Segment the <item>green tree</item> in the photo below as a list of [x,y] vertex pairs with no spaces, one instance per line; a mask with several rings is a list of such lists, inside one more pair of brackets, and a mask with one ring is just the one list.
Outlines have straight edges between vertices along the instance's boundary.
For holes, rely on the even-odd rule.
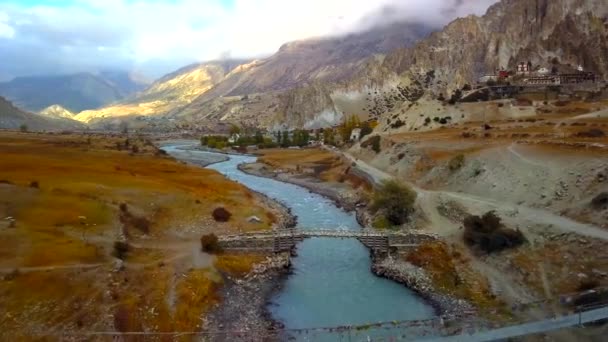
[[286,148],[290,146],[291,144],[291,142],[289,138],[289,133],[286,131],[284,131],[282,135],[281,147]]
[[28,126],[25,124],[21,124],[19,128],[21,132],[28,132]]
[[264,138],[261,132],[258,130],[255,135],[254,140],[256,144],[259,144],[264,142]]
[[230,134],[232,135],[235,134],[239,134],[241,133],[241,129],[237,125],[231,124],[230,130]]
[[323,138],[324,144],[331,145],[335,145],[335,133],[333,129],[331,128],[325,128],[323,132]]
[[372,198],[371,209],[374,212],[380,212],[393,226],[398,226],[404,223],[408,220],[409,216],[414,210],[414,205],[417,197],[417,193],[407,186],[394,180],[384,181],[379,189],[375,191]]
[[367,135],[371,134],[373,130],[373,129],[368,121],[361,123],[361,137],[360,135],[361,140]]

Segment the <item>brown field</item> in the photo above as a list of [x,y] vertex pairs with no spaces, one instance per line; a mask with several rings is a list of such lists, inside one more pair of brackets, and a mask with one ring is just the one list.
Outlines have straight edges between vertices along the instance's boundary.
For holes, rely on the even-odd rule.
[[262,155],[258,160],[276,169],[299,173],[305,173],[326,182],[331,182],[346,183],[356,189],[361,188],[367,191],[371,189],[371,185],[359,177],[348,172],[351,168],[344,160],[332,152],[319,148],[307,148],[303,149],[272,149],[259,151]]
[[[222,274],[245,275],[262,256],[221,256],[214,262],[215,257],[199,252],[198,240],[202,234],[269,229],[276,219],[271,209],[261,205],[258,196],[239,184],[230,181],[214,171],[186,165],[164,155],[145,139],[131,136],[127,148],[126,137],[31,134],[1,132],[0,137],[0,295],[0,331],[18,333],[24,339],[69,332],[112,331],[196,331],[201,324],[200,316],[218,300],[216,292],[222,283]],[[131,246],[121,268],[113,256],[113,243],[125,239]],[[215,223],[210,212],[221,205],[232,213],[229,223]],[[250,223],[245,219],[252,215],[266,219],[261,224]]]

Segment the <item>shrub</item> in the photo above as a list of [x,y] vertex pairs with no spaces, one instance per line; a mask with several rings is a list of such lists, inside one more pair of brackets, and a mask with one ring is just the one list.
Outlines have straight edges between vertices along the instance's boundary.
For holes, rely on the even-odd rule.
[[374,135],[369,138],[360,145],[364,148],[371,147],[374,152],[379,153],[381,149],[380,148],[381,137],[377,135]]
[[602,192],[592,199],[591,204],[594,208],[599,209],[603,209],[608,207],[608,192]]
[[224,208],[222,207],[217,207],[212,213],[212,215],[215,221],[220,222],[228,222],[231,216],[231,213]]
[[203,252],[216,254],[221,252],[222,250],[220,245],[219,244],[219,240],[217,236],[215,234],[211,233],[212,234],[207,234],[202,236],[201,239],[201,247]]
[[40,189],[39,188],[39,182],[37,181],[32,181],[29,186],[32,188]]
[[28,132],[28,126],[25,124],[21,124],[19,128],[21,132]]
[[382,230],[388,229],[393,227],[389,221],[385,216],[380,215],[375,218],[372,224],[373,227],[377,229]]
[[405,185],[393,180],[389,180],[384,182],[374,193],[372,198],[371,209],[374,213],[380,211],[383,215],[392,225],[397,226],[403,224],[408,220],[409,216],[414,210],[414,206],[417,195],[412,189]]
[[131,148],[132,153],[136,154],[139,153],[139,147],[137,145],[133,145]]
[[471,247],[477,247],[486,253],[490,253],[516,247],[524,243],[525,239],[521,231],[506,228],[502,225],[501,220],[492,210],[481,217],[470,215],[464,219],[464,240],[467,245]]
[[130,249],[130,245],[126,242],[120,241],[115,241],[113,247],[114,251],[113,252],[113,256],[121,260],[125,260]]
[[575,135],[578,137],[596,138],[600,138],[605,136],[605,134],[602,130],[598,129],[591,129],[589,130],[580,132]]
[[149,233],[150,229],[151,222],[146,218],[144,217],[138,217],[132,216],[130,220],[131,225],[142,232],[142,233],[147,234]]
[[445,118],[441,118],[439,121],[439,123],[444,125],[448,123],[447,119]]
[[426,117],[424,123],[425,126],[427,126],[431,123],[431,119],[430,117]]
[[465,156],[462,154],[460,154],[455,156],[449,161],[448,166],[451,172],[452,171],[453,172],[463,167],[465,162]]

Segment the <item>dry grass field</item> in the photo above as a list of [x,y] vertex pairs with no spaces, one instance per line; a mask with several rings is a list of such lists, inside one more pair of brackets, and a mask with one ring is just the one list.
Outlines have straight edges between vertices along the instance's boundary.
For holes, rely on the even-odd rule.
[[[223,274],[238,276],[246,274],[263,257],[254,255],[214,257],[200,252],[199,239],[201,234],[269,229],[275,216],[254,193],[214,171],[186,165],[166,156],[143,137],[125,136],[28,134],[1,132],[0,137],[0,305],[0,338],[3,332],[26,339],[57,334],[99,331],[196,331],[206,310],[218,300],[217,291],[221,287]],[[210,213],[221,205],[233,214],[228,223],[216,223]],[[115,258],[115,241],[125,241],[130,245],[123,262]],[[263,223],[249,223],[246,218],[252,215],[263,218]]]

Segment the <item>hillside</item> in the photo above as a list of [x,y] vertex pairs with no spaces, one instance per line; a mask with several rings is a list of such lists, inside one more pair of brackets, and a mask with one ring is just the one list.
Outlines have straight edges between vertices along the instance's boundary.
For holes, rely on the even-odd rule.
[[0,95],[10,100],[19,107],[34,112],[38,112],[52,105],[57,104],[73,112],[79,112],[83,110],[97,108],[122,99],[141,88],[141,84],[130,79],[128,75],[117,73],[107,74],[111,78],[106,78],[102,75],[96,75],[89,73],[81,73],[72,75],[52,76],[18,77],[9,82],[0,83]]
[[[607,80],[608,75],[608,4],[604,1],[561,0],[553,1],[503,0],[489,8],[485,15],[460,18],[411,47],[394,50],[383,59],[369,59],[359,73],[346,82],[307,86],[287,92],[275,112],[275,123],[292,127],[313,126],[327,118],[331,118],[328,123],[338,123],[344,116],[357,115],[363,118],[375,117],[382,123],[381,128],[386,128],[408,118],[414,120],[442,108],[441,103],[433,100],[443,95],[449,98],[455,89],[460,89],[466,84],[474,84],[480,76],[493,73],[498,68],[513,70],[520,61],[530,61],[534,68],[558,66],[565,69],[580,65],[586,70],[594,72]],[[430,108],[419,104],[429,102]]]
[[268,128],[325,127],[340,123],[345,116],[356,115],[364,119],[375,118],[382,122],[381,129],[388,129],[405,116],[419,115],[424,109],[419,103],[429,103],[432,111],[442,104],[434,101],[442,96],[449,98],[452,93],[466,84],[474,84],[479,77],[501,68],[513,70],[520,61],[530,61],[534,68],[558,66],[567,69],[578,65],[603,77],[608,78],[608,6],[604,0],[562,0],[550,1],[504,0],[489,8],[485,15],[457,19],[441,30],[428,35],[432,29],[417,24],[400,23],[346,36],[298,41],[283,45],[277,53],[265,59],[235,64],[214,73],[206,68],[202,75],[194,65],[163,78],[142,94],[119,105],[77,115],[78,119],[87,122],[95,121],[97,126],[111,128],[121,123],[116,117],[140,117],[129,122],[134,126],[145,129],[166,130],[182,129],[198,131],[209,129],[222,121]]
[[0,129],[9,129],[13,130],[20,129],[24,124],[28,130],[54,130],[77,129],[82,129],[86,127],[81,123],[70,119],[62,118],[57,118],[47,117],[22,111],[14,106],[11,102],[0,96]]
[[114,105],[96,110],[83,111],[77,115],[75,119],[85,122],[91,122],[106,118],[110,118],[153,115],[165,113],[190,103],[194,99],[210,89],[224,78],[232,69],[245,62],[240,60],[232,61],[217,61],[190,65],[169,74],[156,81],[144,91]]
[[56,118],[66,118],[73,119],[73,118],[75,114],[72,112],[59,105],[52,105],[39,112],[40,115],[45,116]]
[[[288,43],[282,46],[277,53],[265,59],[252,61],[224,62],[220,71],[216,62],[205,63],[186,67],[164,77],[138,96],[119,105],[79,114],[77,119],[88,122],[97,118],[111,118],[120,116],[139,115],[168,114],[155,121],[155,125],[166,126],[168,118],[177,118],[182,121],[201,124],[199,120],[218,119],[228,119],[226,115],[240,119],[234,112],[241,113],[254,119],[247,121],[253,124],[265,123],[273,115],[268,115],[266,102],[259,106],[251,106],[251,101],[247,100],[242,103],[233,101],[249,94],[265,94],[265,98],[275,99],[274,94],[313,82],[335,82],[348,79],[364,68],[366,59],[377,54],[384,54],[399,47],[409,46],[431,32],[431,28],[420,24],[398,23],[363,32],[339,37],[311,39]],[[254,108],[256,113],[249,113],[248,107]]]

